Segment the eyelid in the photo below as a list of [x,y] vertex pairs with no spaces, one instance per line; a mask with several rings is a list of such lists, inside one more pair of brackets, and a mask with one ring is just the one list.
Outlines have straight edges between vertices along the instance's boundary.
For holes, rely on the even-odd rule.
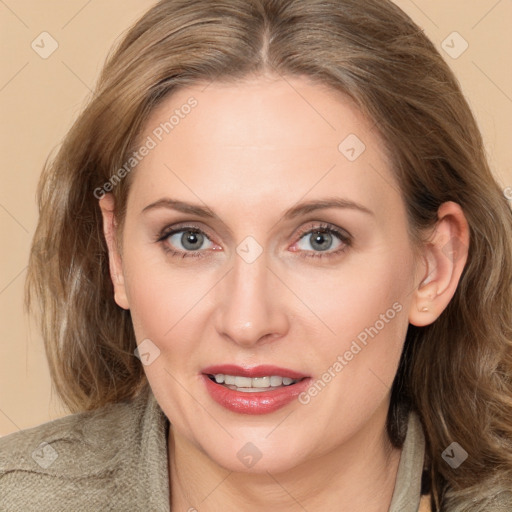
[[342,240],[347,241],[351,241],[352,237],[350,233],[344,229],[330,223],[321,221],[309,221],[307,225],[299,228],[297,235],[299,238],[308,233],[313,232],[316,230],[323,231],[333,232],[339,236]]
[[166,239],[173,234],[177,232],[184,231],[191,231],[196,230],[201,233],[205,235],[211,242],[215,243],[211,236],[208,232],[208,230],[193,222],[184,222],[176,224],[168,225],[158,232],[157,237],[157,241],[162,241]]

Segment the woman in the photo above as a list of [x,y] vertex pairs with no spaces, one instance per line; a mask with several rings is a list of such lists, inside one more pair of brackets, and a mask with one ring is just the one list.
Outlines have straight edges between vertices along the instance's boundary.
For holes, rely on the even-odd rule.
[[0,439],[0,502],[6,510],[244,510],[479,511],[512,509],[511,336],[512,214],[486,163],[480,132],[452,73],[420,29],[392,2],[372,0],[268,0],[194,1],[164,0],[151,9],[129,32],[105,65],[96,93],[43,173],[39,188],[40,218],[28,273],[28,303],[36,296],[42,307],[41,323],[53,380],[60,395],[74,415]]

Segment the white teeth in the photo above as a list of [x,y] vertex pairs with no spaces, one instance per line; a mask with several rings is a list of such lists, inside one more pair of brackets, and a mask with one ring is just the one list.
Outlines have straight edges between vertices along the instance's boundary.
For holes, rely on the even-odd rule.
[[281,386],[283,382],[283,378],[278,376],[271,376],[270,379],[270,385],[273,386]]
[[235,385],[235,381],[236,377],[235,376],[225,375],[224,378],[224,383],[228,385]]
[[252,379],[248,377],[244,377],[236,376],[235,379],[234,385],[239,388],[241,387],[245,388],[248,387],[252,387]]
[[272,389],[293,384],[299,381],[301,379],[294,379],[286,377],[276,376],[266,376],[253,378],[221,374],[212,375],[218,384],[223,384],[229,387],[235,388],[240,391],[253,392],[264,389]]
[[252,379],[252,387],[255,388],[265,388],[270,386],[271,384],[271,377],[258,377]]

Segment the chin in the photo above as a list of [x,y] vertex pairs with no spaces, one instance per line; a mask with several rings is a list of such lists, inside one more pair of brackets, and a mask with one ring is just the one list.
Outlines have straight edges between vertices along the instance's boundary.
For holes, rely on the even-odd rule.
[[216,464],[229,471],[240,473],[263,474],[269,472],[274,474],[286,472],[304,463],[307,459],[308,449],[306,440],[293,439],[285,435],[277,436],[273,439],[267,437],[270,430],[266,430],[265,434],[258,435],[237,435],[235,439],[227,438],[224,443],[219,443],[218,439],[213,439],[207,444],[201,442],[201,448],[204,454]]

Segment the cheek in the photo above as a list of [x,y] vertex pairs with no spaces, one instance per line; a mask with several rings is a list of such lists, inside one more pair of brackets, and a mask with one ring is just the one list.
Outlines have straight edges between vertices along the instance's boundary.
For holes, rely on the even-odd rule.
[[[332,345],[337,348],[356,337],[361,332],[377,323],[379,329],[384,321],[387,332],[389,326],[403,332],[405,314],[412,290],[413,260],[409,253],[382,250],[363,256],[351,256],[335,270],[320,270],[298,273],[293,278],[294,290],[315,316],[321,328],[321,320],[328,329],[326,338],[333,341]],[[329,337],[328,330],[333,335]]]
[[208,292],[208,285],[198,280],[197,272],[185,269],[173,268],[166,261],[164,257],[153,249],[145,251],[135,251],[126,255],[124,264],[125,272],[125,282],[132,320],[137,340],[145,338],[154,339],[156,343],[171,336],[177,328],[182,329],[187,323],[187,317],[192,311],[196,314],[199,308],[195,309],[194,305]]
[[[328,416],[326,421],[352,410],[353,421],[357,422],[358,414],[368,414],[379,406],[388,394],[396,373],[408,325],[408,312],[410,306],[413,269],[413,259],[410,251],[391,250],[377,252],[349,262],[329,279],[317,279],[316,294],[311,293],[305,300],[314,305],[315,312],[331,330],[324,329],[320,344],[312,344],[307,348],[309,360],[314,361],[319,381],[317,388],[320,398],[304,396],[304,400],[317,401],[313,407],[318,417]],[[311,290],[311,278],[303,279],[301,291]]]

